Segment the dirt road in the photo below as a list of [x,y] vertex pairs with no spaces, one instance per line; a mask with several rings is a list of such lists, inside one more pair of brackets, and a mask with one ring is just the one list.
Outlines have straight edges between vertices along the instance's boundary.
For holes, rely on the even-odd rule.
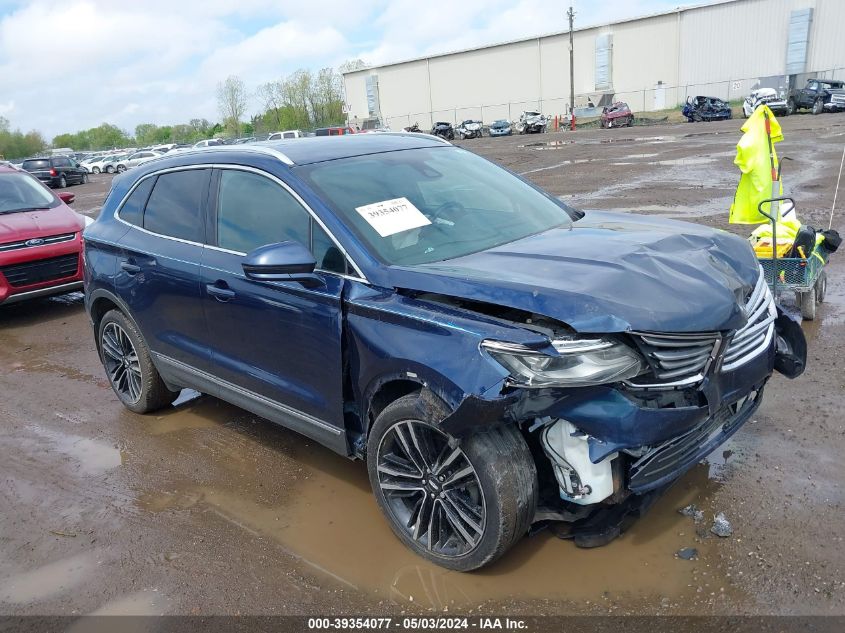
[[[453,613],[786,613],[845,614],[845,548],[842,535],[845,474],[845,369],[840,359],[845,326],[845,254],[837,254],[830,265],[828,298],[815,322],[803,324],[810,343],[810,367],[797,382],[774,377],[758,414],[724,448],[686,475],[633,529],[607,547],[583,551],[546,533],[523,541],[503,560],[483,572],[461,575],[430,566],[408,552],[393,537],[370,495],[364,465],[347,461],[301,437],[215,399],[186,391],[174,407],[159,415],[139,416],[126,411],[111,392],[93,348],[91,331],[78,294],[0,308],[0,612],[22,614],[144,613],[157,614],[397,613],[447,609]],[[724,227],[737,176],[732,160],[739,121],[470,140],[461,145],[496,160],[582,208],[636,210]],[[785,164],[784,179],[805,221],[825,226],[845,135],[844,115],[796,116],[783,120],[786,139],[778,149],[793,160]],[[95,217],[111,178],[97,175],[89,185],[74,187],[77,210]],[[733,523],[733,536],[721,539],[706,532],[719,510]],[[706,513],[701,527],[677,510],[693,502]],[[674,556],[684,546],[698,549],[698,558],[688,561]],[[833,225],[843,232],[845,212],[841,210]]]

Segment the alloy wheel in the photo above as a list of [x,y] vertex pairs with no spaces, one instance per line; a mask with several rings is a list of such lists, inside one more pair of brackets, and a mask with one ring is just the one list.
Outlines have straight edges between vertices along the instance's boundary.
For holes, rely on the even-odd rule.
[[142,376],[139,358],[134,346],[126,331],[116,323],[112,322],[107,324],[103,330],[101,345],[103,353],[103,362],[113,388],[131,403],[137,403],[141,397],[142,385]]
[[385,433],[379,445],[377,459],[379,485],[389,510],[398,525],[406,530],[409,537],[432,553],[446,557],[456,557],[466,555],[477,547],[484,533],[486,521],[486,507],[480,481],[476,472],[463,450],[445,434],[428,424],[413,420],[397,422]]

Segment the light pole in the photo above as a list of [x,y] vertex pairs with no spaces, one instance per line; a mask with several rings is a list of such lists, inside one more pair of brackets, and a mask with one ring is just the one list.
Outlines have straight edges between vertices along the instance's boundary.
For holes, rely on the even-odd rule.
[[570,126],[571,132],[575,130],[574,97],[574,54],[573,31],[573,23],[575,13],[572,6],[570,6],[567,13],[569,24],[569,41],[570,49],[569,53],[570,59]]

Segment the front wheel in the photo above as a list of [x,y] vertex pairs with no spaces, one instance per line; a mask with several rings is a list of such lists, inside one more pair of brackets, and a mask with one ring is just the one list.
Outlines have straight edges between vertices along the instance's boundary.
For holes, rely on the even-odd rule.
[[117,173],[120,173],[118,174],[125,172],[127,168],[123,165],[118,165],[116,169]]
[[115,171],[113,166],[109,165],[110,166],[107,166],[105,170],[107,174],[113,174],[114,172]]
[[797,109],[796,106],[794,99],[790,98],[787,103],[787,115],[791,115],[795,113]]
[[439,429],[439,423],[448,413],[445,407],[429,394],[416,393],[400,398],[384,409],[375,421],[368,440],[367,457],[370,482],[378,504],[395,534],[405,545],[424,558],[446,568],[461,571],[477,569],[496,560],[527,532],[535,512],[537,501],[537,480],[536,467],[527,445],[516,426],[508,425],[479,431],[460,440]]
[[113,390],[125,407],[137,413],[147,413],[171,404],[179,394],[169,390],[152,362],[150,352],[133,322],[121,312],[112,309],[103,317],[99,325],[98,336],[101,360]]
[[96,176],[96,174],[100,174],[101,171],[99,167],[94,167],[92,170],[92,171]]
[[816,302],[820,304],[824,302],[826,293],[827,282],[827,278],[826,271],[822,270],[815,284],[816,296]]
[[814,101],[811,111],[813,115],[817,115],[823,113],[823,100],[819,98]]

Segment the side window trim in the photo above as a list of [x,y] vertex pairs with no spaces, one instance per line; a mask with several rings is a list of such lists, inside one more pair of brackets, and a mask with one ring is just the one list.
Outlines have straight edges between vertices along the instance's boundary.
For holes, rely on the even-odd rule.
[[225,169],[230,170],[251,172],[267,178],[284,188],[306,212],[310,216],[309,229],[309,250],[313,250],[313,226],[315,221],[343,255],[345,259],[346,274],[317,268],[320,272],[353,278],[358,281],[369,283],[365,276],[346,250],[317,216],[306,202],[289,185],[279,178],[265,171],[252,167],[240,165],[214,165],[214,169],[217,174],[217,179],[212,173],[212,182],[211,189],[214,193],[209,193],[209,203],[208,207],[210,220],[209,224],[214,225],[214,242],[207,245],[207,247],[233,254],[243,256],[247,253],[223,248],[218,245],[216,231],[218,209],[217,204],[217,194],[219,190],[220,173]]

